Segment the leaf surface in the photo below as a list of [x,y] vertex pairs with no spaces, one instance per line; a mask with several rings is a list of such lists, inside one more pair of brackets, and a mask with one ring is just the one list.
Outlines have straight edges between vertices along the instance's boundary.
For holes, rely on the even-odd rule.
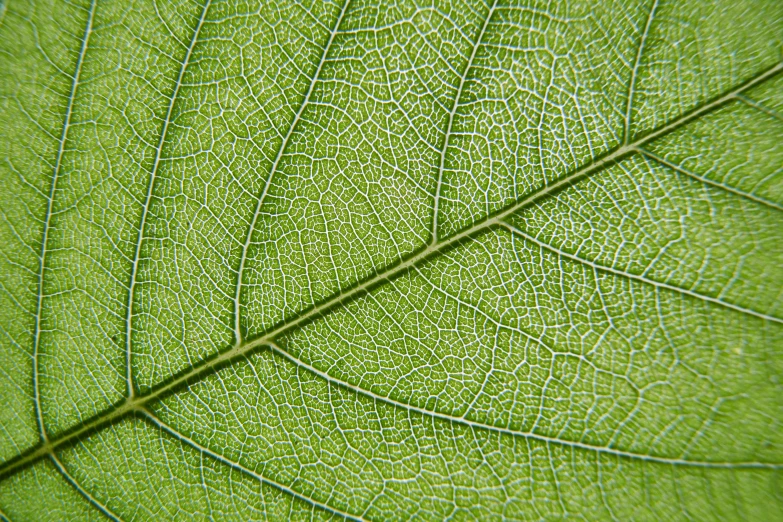
[[462,2],[291,2],[19,1],[0,2],[0,241],[0,519],[395,519],[782,519],[783,388],[783,7],[777,2]]

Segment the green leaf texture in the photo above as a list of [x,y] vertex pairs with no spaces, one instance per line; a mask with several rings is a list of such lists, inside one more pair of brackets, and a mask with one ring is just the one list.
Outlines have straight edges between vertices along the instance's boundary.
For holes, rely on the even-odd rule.
[[783,520],[783,4],[778,0],[618,1],[339,0],[4,0],[0,10],[0,520],[294,519],[433,520]]

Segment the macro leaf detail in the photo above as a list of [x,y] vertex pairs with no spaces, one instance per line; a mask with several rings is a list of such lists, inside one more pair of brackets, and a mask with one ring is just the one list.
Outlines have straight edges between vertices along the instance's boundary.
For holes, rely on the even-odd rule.
[[71,519],[459,519],[770,520],[783,518],[783,78],[783,5],[776,1],[482,2],[471,0],[312,1],[0,0],[0,411],[0,520]]

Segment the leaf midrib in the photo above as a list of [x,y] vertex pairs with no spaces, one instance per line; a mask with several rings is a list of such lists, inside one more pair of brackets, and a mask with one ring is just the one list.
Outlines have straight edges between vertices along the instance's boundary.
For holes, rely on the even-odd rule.
[[[429,244],[406,259],[391,265],[343,293],[339,293],[289,321],[282,323],[265,334],[202,361],[195,366],[151,390],[145,395],[138,395],[87,421],[80,426],[30,450],[0,466],[0,481],[19,469],[53,452],[59,447],[78,440],[98,429],[114,423],[129,414],[142,411],[147,405],[182,387],[202,379],[224,364],[243,358],[258,348],[266,346],[275,349],[277,338],[359,297],[375,286],[393,279],[415,265],[455,246],[464,240],[489,229],[508,226],[504,220],[511,215],[633,153],[646,144],[738,97],[741,93],[783,71],[783,61],[709,102],[639,138],[635,142],[620,146],[613,151],[519,201],[448,238],[435,244]],[[584,444],[583,448],[635,459],[654,460],[655,457]],[[773,463],[723,463],[723,467],[736,466],[762,467],[780,469],[783,464]],[[421,413],[455,422],[460,420],[441,413],[421,409]],[[278,352],[304,368],[309,365],[277,347]],[[683,460],[678,464],[704,467],[715,463]],[[551,438],[546,442],[564,445],[579,445],[573,441]],[[374,396],[366,390],[360,390],[366,395],[405,407],[391,399]],[[533,438],[541,437],[534,434],[511,431],[513,435]],[[498,431],[498,427],[473,422],[474,426]],[[348,383],[341,384],[358,392],[360,389]],[[776,317],[765,317],[769,321],[783,322]],[[664,463],[673,464],[676,459],[664,459]],[[336,384],[342,382],[330,377],[331,382]]]

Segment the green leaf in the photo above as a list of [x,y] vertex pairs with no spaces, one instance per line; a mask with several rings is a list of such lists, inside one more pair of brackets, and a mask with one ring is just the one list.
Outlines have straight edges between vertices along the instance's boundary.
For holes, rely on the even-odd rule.
[[783,6],[776,0],[564,2],[389,1],[289,1],[6,0],[0,11],[0,520],[63,519],[462,519],[783,520]]

